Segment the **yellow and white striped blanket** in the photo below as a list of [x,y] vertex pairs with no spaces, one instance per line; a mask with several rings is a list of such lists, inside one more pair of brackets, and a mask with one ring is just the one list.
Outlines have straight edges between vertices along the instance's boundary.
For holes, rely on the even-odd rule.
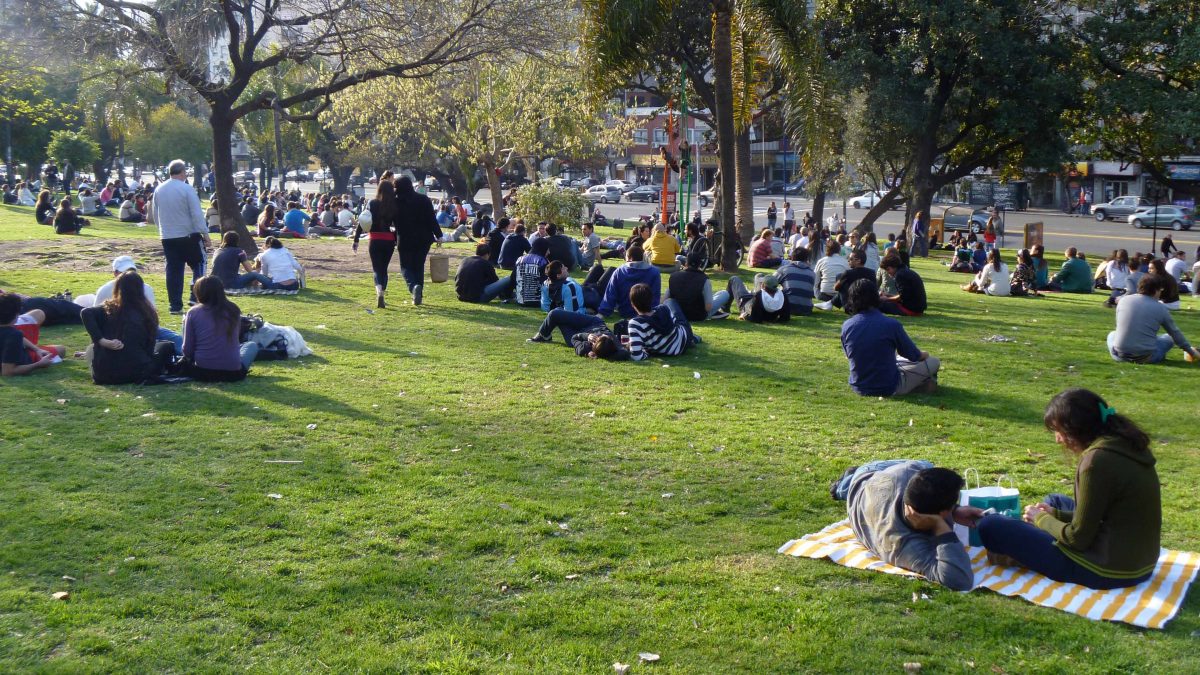
[[[1188,588],[1200,570],[1200,554],[1163,549],[1153,575],[1149,580],[1133,587],[1103,591],[1090,589],[1076,584],[1057,582],[1024,568],[989,565],[983,547],[967,547],[974,573],[976,588],[986,588],[1006,596],[1019,596],[1033,603],[1066,611],[1095,620],[1117,621],[1148,628],[1160,629],[1175,616],[1182,604]],[[847,521],[842,521],[783,545],[777,552],[797,557],[828,558],[842,566],[915,577],[919,575],[883,562],[857,540]]]

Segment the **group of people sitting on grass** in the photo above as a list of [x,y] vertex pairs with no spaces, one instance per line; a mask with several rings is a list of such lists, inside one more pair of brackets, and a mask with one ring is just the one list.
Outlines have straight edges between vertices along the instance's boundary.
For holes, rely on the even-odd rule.
[[1160,486],[1148,435],[1098,395],[1086,389],[1069,389],[1053,397],[1046,409],[1043,422],[1059,443],[1076,458],[1075,495],[1051,494],[1045,500],[1026,506],[1020,517],[985,512],[978,507],[960,504],[964,480],[958,473],[925,461],[884,460],[846,469],[829,487],[832,498],[846,501],[850,525],[857,539],[884,562],[918,573],[930,581],[961,592],[973,588],[975,580],[968,552],[953,530],[955,524],[976,530],[992,564],[1018,565],[1057,581],[1108,590],[1136,585],[1150,579],[1159,557],[1162,520]]
[[[151,384],[190,379],[205,381],[230,382],[244,379],[259,350],[256,342],[240,340],[241,310],[226,297],[224,284],[215,276],[204,276],[194,286],[196,303],[183,318],[182,335],[161,326],[152,292],[127,255],[115,262],[114,279],[100,288],[88,306],[75,305],[73,318],[68,310],[55,321],[82,323],[92,341],[86,350],[75,353],[90,362],[92,378],[96,384]],[[0,376],[25,375],[61,362],[67,354],[66,347],[38,344],[40,328],[50,318],[46,309],[18,294],[0,291]]]

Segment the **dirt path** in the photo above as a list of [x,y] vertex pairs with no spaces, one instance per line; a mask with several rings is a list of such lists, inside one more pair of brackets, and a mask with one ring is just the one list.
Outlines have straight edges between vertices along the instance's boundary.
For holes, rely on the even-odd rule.
[[[162,250],[157,240],[115,238],[99,240],[90,239],[85,242],[60,239],[0,242],[0,270],[50,268],[64,271],[91,272],[108,270],[113,258],[119,255],[132,255],[147,272],[161,274],[164,266]],[[364,240],[357,254],[352,251],[350,242],[333,239],[291,240],[285,243],[305,268],[309,279],[316,279],[365,274],[370,274],[370,264]],[[469,255],[465,249],[441,248],[441,252],[450,256],[452,273],[457,268],[458,260]]]

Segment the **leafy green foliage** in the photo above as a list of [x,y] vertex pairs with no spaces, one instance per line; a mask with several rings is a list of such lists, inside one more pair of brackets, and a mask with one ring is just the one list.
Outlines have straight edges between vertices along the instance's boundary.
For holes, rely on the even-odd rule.
[[1084,88],[1083,101],[1069,116],[1073,140],[1084,145],[1095,145],[1102,157],[1140,163],[1166,184],[1165,160],[1180,155],[1193,154],[1200,131],[1200,9],[1190,0],[1161,0],[1151,3],[1128,0],[1088,0],[1074,4],[1085,11],[1081,18],[1069,13],[1063,21],[1066,30],[1076,41],[1088,86]]
[[99,145],[84,132],[61,130],[52,133],[50,142],[46,149],[46,155],[53,160],[60,161],[67,161],[77,167],[87,167],[101,155]]
[[539,182],[524,185],[517,189],[517,206],[510,208],[510,215],[523,218],[527,224],[545,221],[563,226],[578,227],[584,210],[587,205],[587,199],[576,189],[559,189],[552,180],[544,180]]
[[178,158],[198,163],[212,155],[212,132],[208,124],[190,115],[173,103],[161,106],[151,112],[145,124],[136,126],[127,143],[128,152],[144,161],[162,165]]

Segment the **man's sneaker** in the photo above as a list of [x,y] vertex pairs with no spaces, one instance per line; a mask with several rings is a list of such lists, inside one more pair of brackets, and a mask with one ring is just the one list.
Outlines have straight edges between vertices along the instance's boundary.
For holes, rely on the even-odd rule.
[[553,338],[551,337],[544,336],[539,333],[527,339],[527,342],[534,343],[547,343],[552,342]]
[[814,307],[823,310],[828,311],[833,309],[832,300],[824,302],[818,303],[814,303]]
[[414,305],[421,305],[423,298],[423,285],[414,285],[412,290],[413,300]]
[[182,315],[183,313],[182,309],[170,309],[168,314],[175,315]]
[[709,320],[716,320],[725,319],[730,316],[729,312],[722,310],[718,310],[709,317]]
[[1190,352],[1185,352],[1184,357],[1185,361],[1189,363],[1195,363],[1197,360],[1195,356]]

